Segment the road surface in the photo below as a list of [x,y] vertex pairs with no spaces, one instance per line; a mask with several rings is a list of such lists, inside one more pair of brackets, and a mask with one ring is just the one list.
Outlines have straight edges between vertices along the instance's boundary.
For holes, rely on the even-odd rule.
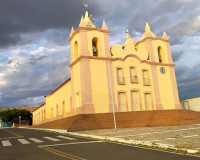
[[200,160],[200,157],[185,155],[171,153],[148,149],[114,143],[82,138],[74,137],[63,134],[58,133],[27,129],[15,128],[7,128],[5,129],[0,129],[0,160],[65,160],[127,160]]

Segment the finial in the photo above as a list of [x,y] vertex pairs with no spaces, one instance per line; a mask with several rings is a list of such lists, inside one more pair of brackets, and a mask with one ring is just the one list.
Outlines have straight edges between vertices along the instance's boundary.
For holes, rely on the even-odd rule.
[[74,29],[72,25],[70,36],[71,37],[74,32]]
[[147,21],[146,24],[145,31],[150,31],[151,30],[149,25]]
[[168,37],[165,31],[163,33],[163,37],[162,38],[166,40],[168,40]]
[[129,36],[131,32],[129,32],[128,27],[125,33],[127,33],[127,39],[129,39]]
[[[82,15],[81,20],[79,26],[80,27],[86,27],[86,24],[83,18],[83,17]],[[87,12],[87,11],[86,10],[86,12]]]
[[89,14],[87,10],[86,10],[85,14],[85,18],[89,17]]
[[102,28],[100,29],[104,30],[108,30],[108,28],[106,24],[105,20],[103,20]]

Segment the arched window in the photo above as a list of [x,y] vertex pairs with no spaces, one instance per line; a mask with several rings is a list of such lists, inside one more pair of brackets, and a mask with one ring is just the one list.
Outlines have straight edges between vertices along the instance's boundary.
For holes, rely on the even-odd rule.
[[159,46],[158,49],[158,55],[159,63],[164,63],[164,55],[162,47]]
[[56,117],[58,117],[59,112],[58,103],[56,106]]
[[100,51],[100,47],[99,40],[97,38],[93,38],[92,41],[92,46],[93,56],[98,56]]
[[74,59],[75,61],[78,57],[78,45],[77,40],[74,44]]

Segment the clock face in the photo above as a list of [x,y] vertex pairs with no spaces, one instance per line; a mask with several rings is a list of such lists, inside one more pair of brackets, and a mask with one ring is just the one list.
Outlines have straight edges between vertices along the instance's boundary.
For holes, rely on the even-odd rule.
[[161,73],[164,74],[165,74],[165,68],[163,67],[161,67],[160,70]]

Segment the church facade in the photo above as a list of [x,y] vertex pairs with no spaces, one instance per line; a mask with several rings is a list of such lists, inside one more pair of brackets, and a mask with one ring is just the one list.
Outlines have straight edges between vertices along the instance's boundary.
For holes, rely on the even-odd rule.
[[170,47],[170,42],[166,33],[164,32],[162,37],[157,37],[151,30],[147,22],[146,25],[145,31],[140,41],[136,42],[135,38],[129,38],[129,33],[127,29],[127,38],[125,41],[124,45],[115,45],[110,48],[109,41],[109,30],[104,20],[101,28],[97,28],[93,23],[87,11],[86,12],[84,18],[82,16],[79,27],[76,31],[72,28],[69,40],[70,44],[71,54],[70,66],[71,72],[71,77],[50,94],[46,96],[46,102],[36,109],[33,113],[33,125],[35,125],[80,114],[91,114],[115,112],[130,112],[137,111],[162,110],[181,109],[178,93],[175,72],[174,68],[175,66],[172,59]]

